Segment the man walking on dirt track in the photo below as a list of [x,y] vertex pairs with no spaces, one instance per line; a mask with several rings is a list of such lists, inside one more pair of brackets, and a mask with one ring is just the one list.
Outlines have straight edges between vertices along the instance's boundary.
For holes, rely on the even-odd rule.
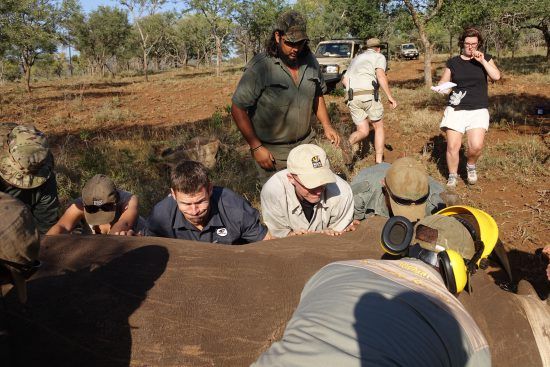
[[315,134],[310,125],[313,112],[323,127],[325,135],[333,144],[339,145],[340,137],[331,125],[323,96],[326,86],[318,63],[308,46],[309,39],[306,33],[306,22],[303,16],[295,11],[286,11],[278,19],[270,39],[267,43],[266,51],[257,55],[249,62],[232,98],[232,115],[237,126],[250,146],[250,151],[257,165],[262,183],[266,181],[273,172],[286,168],[286,160],[291,149],[299,145],[312,142]]
[[375,136],[374,140],[375,152],[375,163],[381,163],[383,159],[385,135],[382,116],[384,109],[378,93],[379,87],[384,91],[393,109],[397,107],[397,103],[391,94],[386,75],[386,60],[383,54],[380,53],[381,44],[378,38],[371,38],[366,41],[365,45],[366,51],[355,58],[352,62],[348,71],[343,78],[342,82],[346,87],[348,94],[348,100],[347,105],[350,110],[353,122],[356,126],[357,130],[349,136],[349,142],[352,147],[352,154],[357,150],[360,142],[368,137],[369,133],[369,123],[373,125]]

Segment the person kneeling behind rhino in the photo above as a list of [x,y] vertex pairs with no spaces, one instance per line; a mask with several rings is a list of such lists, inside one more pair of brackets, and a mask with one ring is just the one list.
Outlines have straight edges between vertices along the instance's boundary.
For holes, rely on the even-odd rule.
[[27,300],[26,280],[31,277],[40,265],[38,258],[40,244],[38,231],[31,213],[26,205],[8,194],[0,193],[0,315],[0,360],[3,366],[12,366],[14,357],[12,353],[13,341],[9,339],[11,334],[8,327],[12,321],[13,315],[8,320],[6,307],[7,303],[3,302],[5,287],[14,286],[18,299],[23,305]]
[[82,228],[82,234],[103,234],[126,235],[136,235],[144,226],[144,219],[138,215],[138,198],[131,193],[118,189],[110,178],[102,174],[98,174],[88,180],[82,190],[82,196],[74,201],[55,225],[48,231],[47,235],[70,233],[80,224]]
[[351,185],[354,197],[354,221],[359,221],[373,215],[388,217],[401,215],[413,222],[432,214],[446,206],[443,197],[450,198],[443,186],[428,175],[425,168],[421,163],[410,157],[404,157],[396,160],[393,164],[383,163],[362,169],[352,181]]
[[406,218],[397,216],[389,220],[384,227],[381,240],[383,248],[390,254],[402,256],[396,260],[356,260],[335,262],[324,267],[308,281],[303,290],[300,302],[280,341],[273,344],[252,366],[337,366],[341,367],[390,366],[491,366],[491,356],[487,340],[472,317],[454,295],[464,289],[468,279],[480,262],[490,254],[498,238],[498,229],[495,222],[487,213],[466,206],[456,206],[444,209],[437,214],[422,219],[414,226]]

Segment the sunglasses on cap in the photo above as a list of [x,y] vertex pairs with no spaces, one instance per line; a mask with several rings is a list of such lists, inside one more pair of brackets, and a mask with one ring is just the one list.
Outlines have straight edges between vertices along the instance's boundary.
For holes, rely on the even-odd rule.
[[23,277],[26,279],[30,278],[41,266],[42,265],[41,261],[37,260],[34,261],[30,264],[26,264],[28,265],[12,262],[7,260],[1,259],[0,260],[0,264],[4,264],[9,266],[17,270],[21,275]]
[[109,212],[117,210],[116,209],[116,203],[106,203],[99,206],[95,205],[84,205],[84,207],[85,211],[91,214],[97,213],[99,211]]
[[284,38],[283,37],[283,41],[286,46],[293,48],[300,48],[304,46],[308,41],[307,39],[302,40],[297,42],[293,42],[289,41]]
[[391,197],[397,204],[405,206],[418,205],[422,204],[426,202],[429,196],[429,192],[424,196],[416,200],[413,200],[405,199],[395,196],[391,191],[388,186],[385,186],[385,188]]

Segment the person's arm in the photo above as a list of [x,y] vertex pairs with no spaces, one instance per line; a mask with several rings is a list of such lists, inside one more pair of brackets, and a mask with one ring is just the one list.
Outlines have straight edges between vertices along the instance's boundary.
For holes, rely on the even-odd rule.
[[380,68],[376,68],[376,76],[379,84],[382,89],[386,95],[393,109],[397,108],[397,103],[395,99],[393,97],[390,90],[386,74],[384,70]]
[[138,213],[139,201],[137,196],[133,195],[128,202],[127,206],[124,210],[119,219],[116,223],[114,223],[109,232],[109,234],[120,235],[134,235],[133,227],[136,222],[138,218]]
[[349,79],[347,74],[350,72],[348,70],[348,73],[344,74],[344,75],[341,80],[342,83],[346,89],[349,89]]
[[73,230],[80,221],[84,218],[84,213],[83,208],[76,203],[72,203],[69,207],[58,221],[50,229],[45,235],[53,235],[69,233]]
[[[543,248],[543,254],[545,254],[550,260],[550,245],[547,245],[547,246]],[[550,263],[549,263],[546,269],[546,274],[547,276],[549,282],[550,280]]]
[[233,103],[231,109],[232,116],[238,128],[250,147],[252,156],[261,167],[266,170],[275,170],[275,159],[269,150],[264,146],[258,138],[255,132],[251,121],[246,110],[239,107]]
[[245,199],[237,194],[242,202],[242,206],[241,210],[242,214],[241,221],[241,234],[240,238],[244,240],[248,243],[258,242],[263,240],[271,238],[267,226],[260,222],[260,214],[258,210],[252,207],[250,203]]
[[[438,83],[438,85],[441,85],[447,82],[450,82],[451,80],[451,75],[452,77],[451,70],[447,67],[446,67]],[[451,91],[451,89],[447,89],[439,91],[440,94],[449,94]]]
[[288,223],[283,219],[288,217],[285,212],[286,196],[284,191],[284,187],[280,187],[271,180],[278,180],[278,177],[274,176],[264,185],[261,191],[261,210],[264,221],[268,228],[270,235],[274,238],[280,238],[288,236],[292,233],[292,228],[290,228],[290,223]]
[[340,144],[340,136],[332,126],[330,120],[323,95],[321,94],[315,98],[317,99],[314,104],[314,111],[317,118],[323,127],[324,132],[327,139],[333,144],[337,146]]
[[491,58],[488,62],[485,58],[484,54],[480,51],[475,51],[473,55],[475,60],[479,62],[485,69],[488,75],[491,80],[496,81],[500,79],[501,75],[499,70],[492,59]]
[[43,185],[39,187],[38,191],[35,195],[39,196],[36,203],[32,209],[32,213],[36,221],[39,232],[42,234],[46,233],[59,219],[59,202],[57,192],[57,185],[55,176],[52,172],[52,176]]
[[354,218],[354,197],[351,188],[348,183],[342,180],[341,181],[337,180],[338,188],[340,192],[338,201],[335,208],[333,209],[335,212],[330,214],[333,219],[329,224],[328,228],[332,230],[340,233],[346,229],[352,222]]

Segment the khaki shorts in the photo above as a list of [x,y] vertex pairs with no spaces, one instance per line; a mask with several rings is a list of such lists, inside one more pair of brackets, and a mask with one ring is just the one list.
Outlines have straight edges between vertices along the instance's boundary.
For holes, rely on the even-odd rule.
[[355,98],[353,100],[347,103],[349,109],[353,120],[354,124],[358,125],[368,118],[372,122],[374,122],[382,119],[384,110],[383,105],[380,100],[377,103],[374,99],[366,100],[362,100]]
[[489,114],[488,109],[464,110],[455,110],[453,107],[449,106],[445,109],[443,118],[440,125],[440,129],[451,129],[463,134],[470,129],[481,128],[487,131],[489,126]]

